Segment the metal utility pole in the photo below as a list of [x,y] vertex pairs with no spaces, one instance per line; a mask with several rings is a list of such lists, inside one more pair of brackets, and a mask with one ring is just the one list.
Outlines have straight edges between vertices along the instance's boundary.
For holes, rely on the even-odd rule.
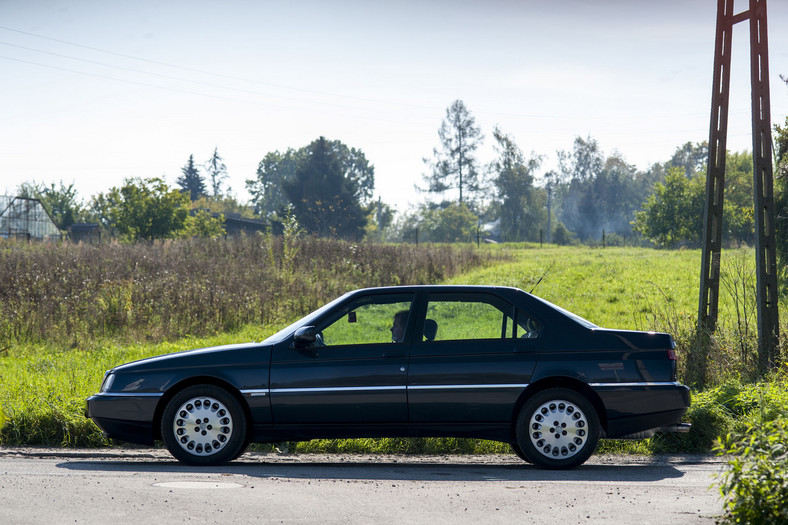
[[757,300],[759,346],[759,372],[763,374],[776,363],[779,331],[776,265],[775,219],[773,184],[766,0],[749,0],[749,10],[733,15],[734,0],[718,0],[714,69],[703,238],[703,245],[698,324],[699,329],[711,332],[716,328],[718,311],[722,225],[730,78],[731,46],[733,25],[749,19],[750,25],[753,159],[754,163],[754,199],[756,242]]

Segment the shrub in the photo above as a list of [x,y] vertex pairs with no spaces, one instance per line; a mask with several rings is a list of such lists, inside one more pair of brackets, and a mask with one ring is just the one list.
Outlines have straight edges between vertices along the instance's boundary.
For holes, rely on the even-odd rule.
[[781,418],[769,421],[762,421],[748,424],[744,431],[728,437],[728,445],[720,444],[716,450],[721,454],[731,455],[728,468],[720,477],[720,492],[724,500],[725,513],[720,522],[725,523],[783,524],[788,522],[788,420]]

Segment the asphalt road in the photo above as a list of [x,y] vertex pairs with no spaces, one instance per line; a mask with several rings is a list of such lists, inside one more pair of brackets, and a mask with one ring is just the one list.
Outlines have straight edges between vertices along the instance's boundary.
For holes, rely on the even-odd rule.
[[225,523],[427,523],[431,525],[466,523],[511,523],[570,524],[577,523],[676,524],[713,523],[723,509],[713,478],[726,464],[717,458],[700,456],[657,457],[595,456],[580,468],[569,471],[545,471],[522,462],[514,456],[454,456],[284,455],[247,453],[229,466],[209,468],[186,467],[174,461],[164,450],[118,449],[91,450],[0,448],[0,524]]

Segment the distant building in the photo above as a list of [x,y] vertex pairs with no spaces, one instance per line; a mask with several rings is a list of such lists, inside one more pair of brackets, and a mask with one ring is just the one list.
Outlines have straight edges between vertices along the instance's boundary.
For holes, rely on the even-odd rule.
[[0,238],[13,239],[57,240],[61,238],[62,234],[43,205],[38,199],[22,197],[0,196]]
[[101,229],[98,223],[75,223],[68,227],[68,237],[70,241],[77,242],[98,243],[101,239]]
[[240,213],[234,212],[212,212],[206,209],[200,210],[193,209],[189,212],[192,216],[196,215],[199,211],[209,212],[212,218],[217,219],[223,216],[224,220],[223,225],[226,235],[232,237],[244,234],[248,235],[258,232],[266,233],[271,226],[267,220],[243,218]]
[[[269,224],[266,220],[242,218],[238,213],[226,213],[224,219],[224,226],[227,236],[237,236],[243,234],[251,234],[257,232],[265,232],[269,229]],[[220,214],[214,213],[213,215],[216,219]]]

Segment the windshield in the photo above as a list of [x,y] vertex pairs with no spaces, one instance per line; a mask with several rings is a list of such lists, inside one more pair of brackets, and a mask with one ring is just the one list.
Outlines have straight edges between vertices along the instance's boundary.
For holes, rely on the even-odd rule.
[[344,295],[328,303],[317,310],[300,319],[272,335],[265,339],[262,343],[273,344],[280,342],[285,339],[296,330],[299,326],[308,326],[310,325],[325,312],[344,299],[349,294],[344,294]]

